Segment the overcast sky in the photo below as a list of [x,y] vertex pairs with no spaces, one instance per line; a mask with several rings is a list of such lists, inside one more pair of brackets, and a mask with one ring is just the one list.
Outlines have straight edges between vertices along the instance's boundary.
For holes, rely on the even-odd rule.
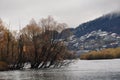
[[59,22],[64,22],[68,24],[70,28],[71,27],[76,27],[80,24],[87,21],[91,20],[103,15],[104,14],[106,14],[110,12],[117,11],[120,9],[120,0],[0,0],[0,16],[2,20],[8,24],[10,23],[13,28],[14,29],[18,29],[19,23],[24,27],[27,23],[28,24],[31,18],[35,18],[37,21],[43,17],[48,17],[46,16],[51,15]]

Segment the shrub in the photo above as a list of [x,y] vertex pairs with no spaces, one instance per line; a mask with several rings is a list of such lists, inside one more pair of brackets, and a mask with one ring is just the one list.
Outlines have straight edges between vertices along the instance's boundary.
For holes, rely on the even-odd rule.
[[0,71],[4,71],[8,70],[8,64],[6,62],[0,61]]
[[92,51],[87,53],[80,56],[80,59],[90,60],[99,59],[109,59],[120,58],[120,48],[107,48],[109,49],[105,49],[100,51]]

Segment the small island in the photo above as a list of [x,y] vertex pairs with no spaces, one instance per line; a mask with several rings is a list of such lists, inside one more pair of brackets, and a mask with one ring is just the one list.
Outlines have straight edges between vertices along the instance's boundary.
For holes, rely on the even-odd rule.
[[0,71],[13,70],[18,70],[23,69],[25,64],[28,63],[30,64],[30,69],[37,69],[53,67],[60,67],[65,64],[64,60],[69,59],[71,59],[73,55],[67,48],[64,43],[65,40],[59,39],[63,30],[64,30],[66,26],[67,28],[67,24],[63,23],[58,23],[58,22],[54,20],[52,16],[48,16],[48,18],[44,18],[40,19],[39,23],[38,23],[33,19],[31,20],[29,24],[28,24],[24,27],[18,31],[13,31],[6,27],[10,27],[11,26],[5,26],[4,22],[0,19]]

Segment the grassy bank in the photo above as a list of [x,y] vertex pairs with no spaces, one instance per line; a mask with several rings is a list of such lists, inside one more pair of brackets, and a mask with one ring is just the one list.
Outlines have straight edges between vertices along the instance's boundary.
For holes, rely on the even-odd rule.
[[99,51],[92,51],[84,54],[80,56],[80,59],[85,60],[90,60],[103,59],[111,59],[120,58],[120,47],[118,48],[112,48],[106,49]]

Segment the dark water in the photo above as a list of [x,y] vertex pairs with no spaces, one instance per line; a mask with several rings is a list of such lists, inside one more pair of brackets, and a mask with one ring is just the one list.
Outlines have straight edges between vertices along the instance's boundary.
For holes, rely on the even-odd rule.
[[26,70],[18,71],[20,70],[16,71],[10,71],[0,72],[0,80],[120,80],[120,60],[118,59],[114,59],[116,60],[99,60],[101,61],[97,60],[89,61],[81,60],[77,60],[73,63],[71,64],[67,67],[59,69],[55,69],[39,70]]

